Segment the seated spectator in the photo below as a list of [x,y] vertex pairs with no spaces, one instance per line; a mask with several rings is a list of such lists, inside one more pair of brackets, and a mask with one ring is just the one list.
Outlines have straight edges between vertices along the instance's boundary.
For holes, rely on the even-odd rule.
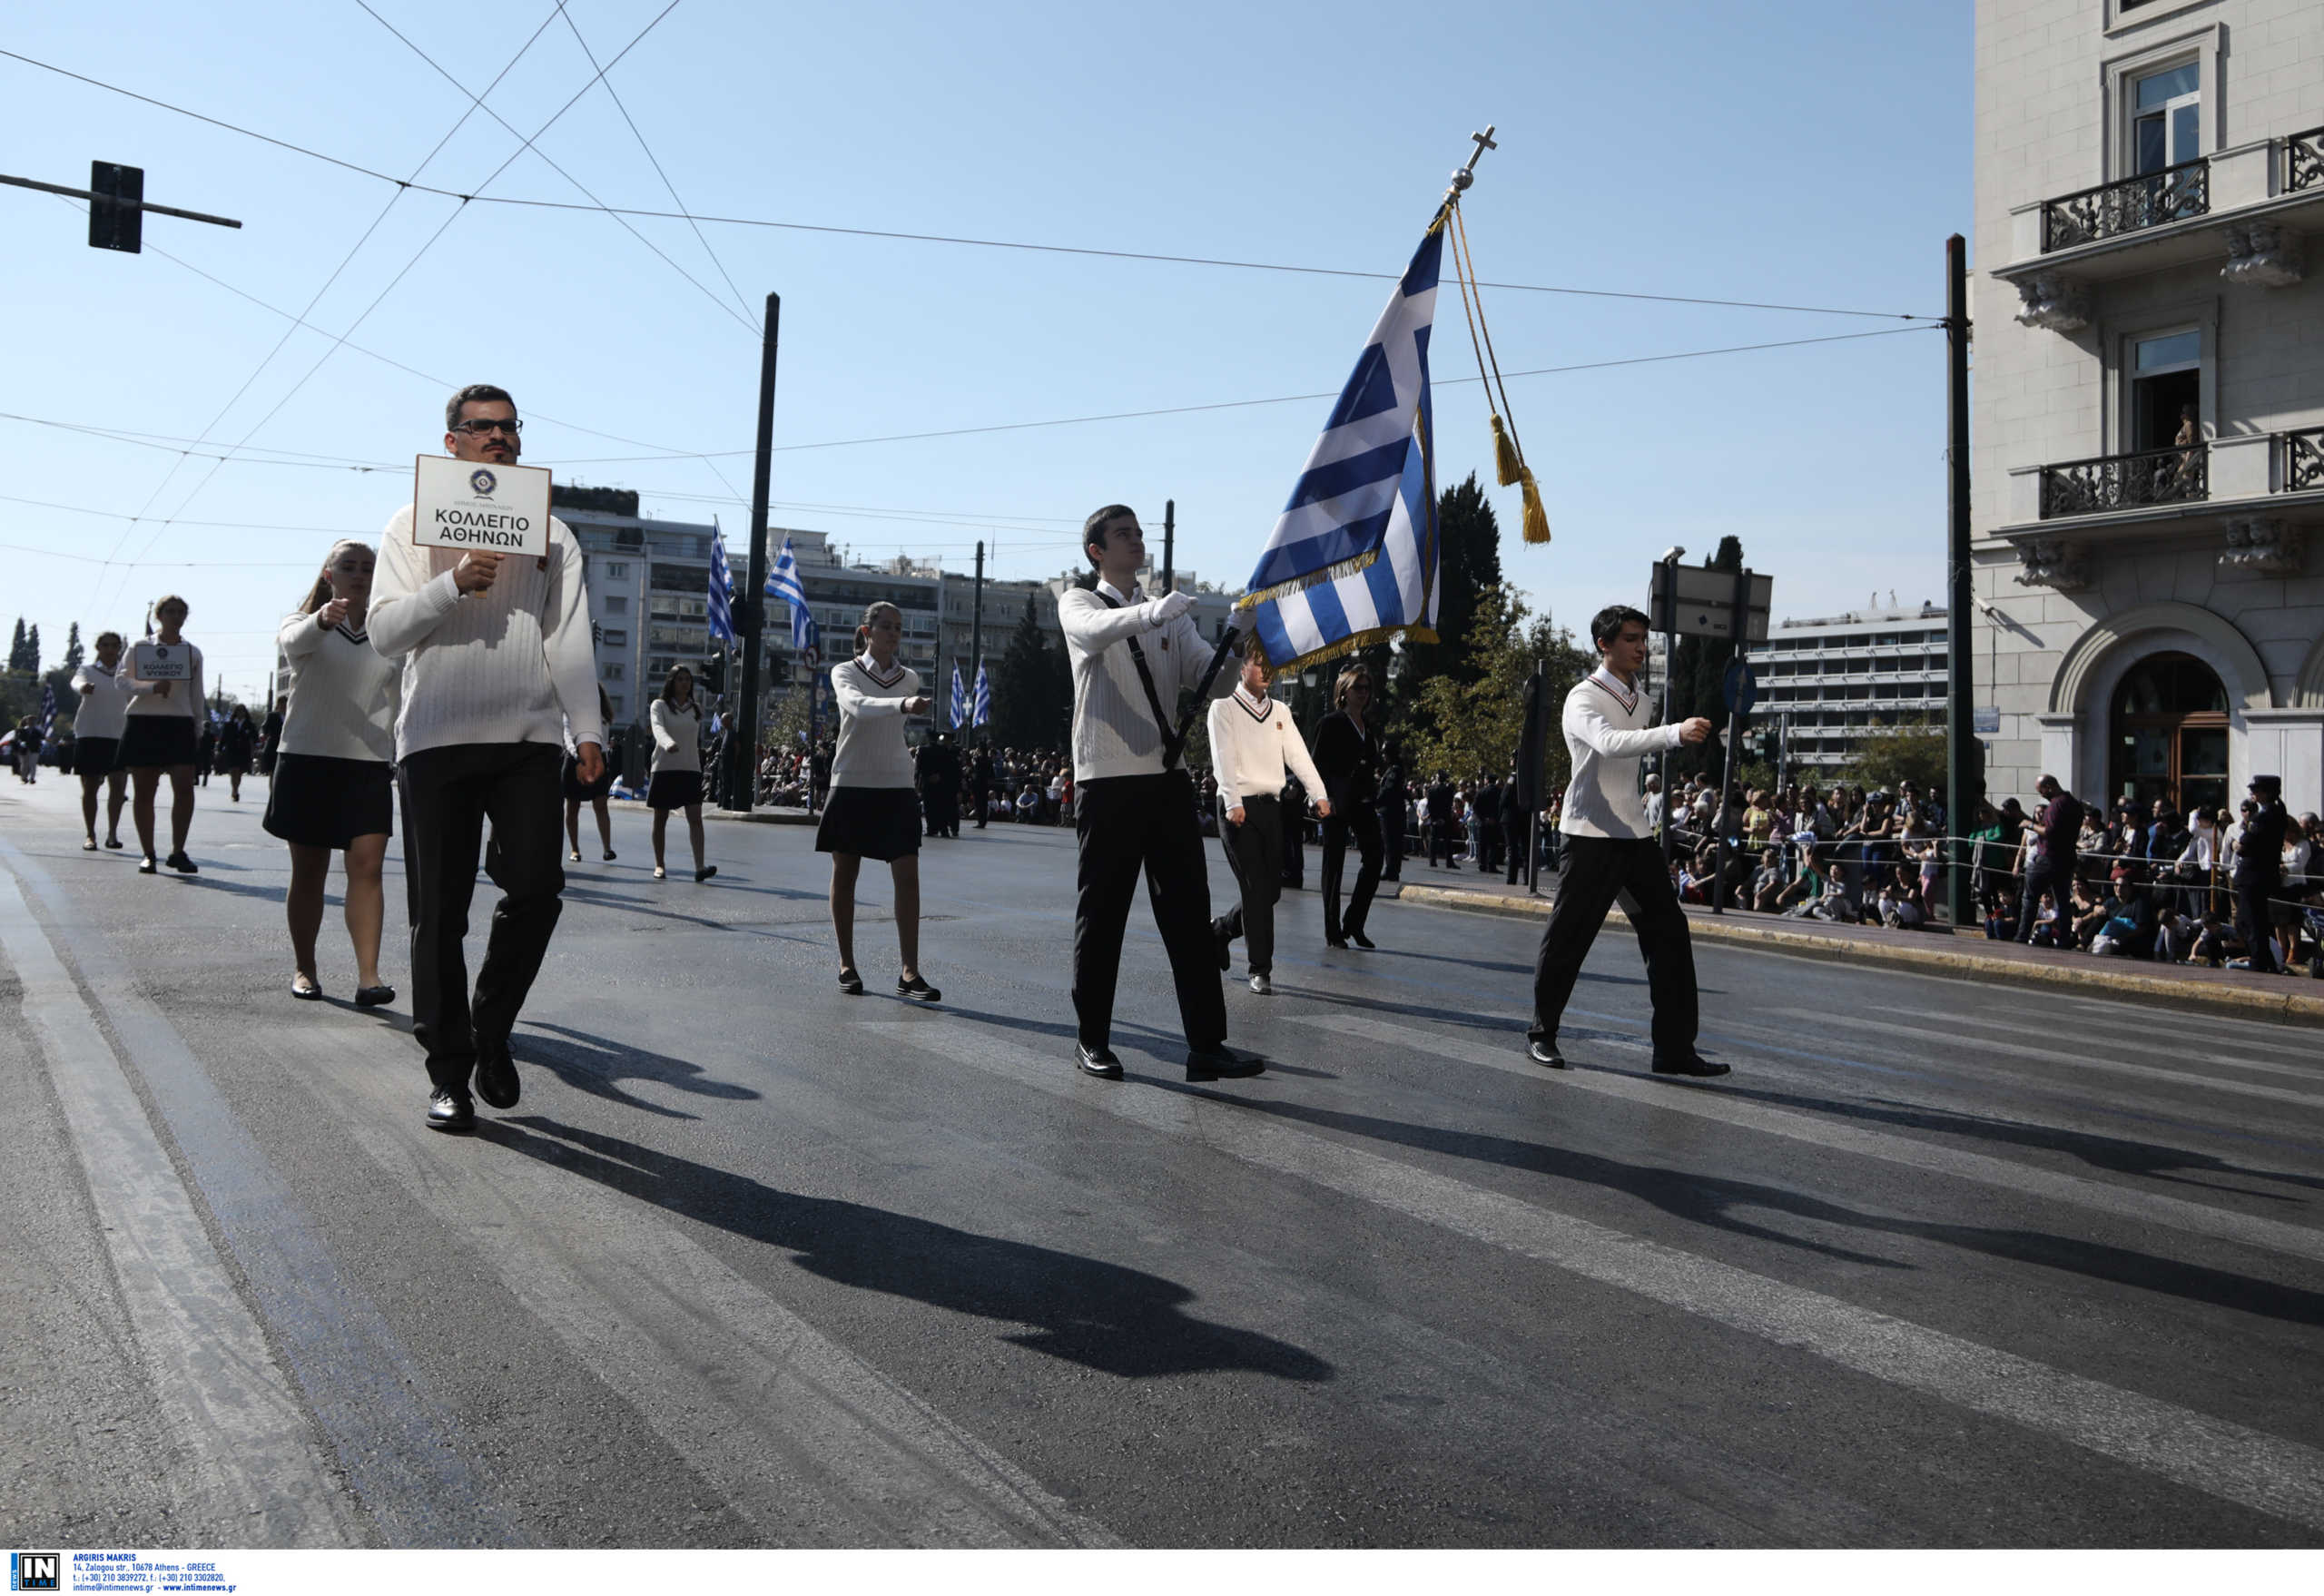
[[1023,823],[1033,823],[1037,818],[1040,803],[1039,793],[1034,782],[1029,779],[1021,788],[1017,800],[1017,819]]
[[1890,929],[1902,930],[1919,930],[1925,921],[1921,909],[1914,896],[1895,884],[1883,884],[1876,901],[1876,917],[1879,923]]
[[1788,872],[1784,869],[1781,850],[1767,846],[1760,852],[1760,862],[1751,879],[1749,892],[1751,908],[1760,912],[1777,912],[1783,907],[1783,896],[1791,884]]

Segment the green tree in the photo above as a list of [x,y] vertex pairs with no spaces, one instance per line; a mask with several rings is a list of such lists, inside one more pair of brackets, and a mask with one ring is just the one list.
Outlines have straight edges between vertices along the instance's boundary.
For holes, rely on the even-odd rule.
[[61,663],[67,671],[77,668],[84,662],[85,653],[81,639],[77,621],[69,624],[68,639]]
[[1502,584],[1497,517],[1473,471],[1462,483],[1441,492],[1438,507],[1440,557],[1437,587],[1438,644],[1409,643],[1403,650],[1404,681],[1420,685],[1443,675],[1464,684],[1473,683],[1481,674],[1472,640],[1474,619],[1483,591]]
[[[1534,616],[1521,598],[1497,583],[1479,593],[1470,628],[1471,651],[1479,675],[1465,684],[1445,674],[1421,680],[1413,695],[1413,728],[1408,744],[1413,772],[1445,771],[1458,780],[1506,773],[1521,741],[1526,688],[1537,664],[1545,665],[1549,713],[1554,717],[1567,692],[1595,665],[1594,656],[1578,645],[1569,630],[1555,626],[1548,616]],[[1544,775],[1548,789],[1564,785],[1571,772],[1561,737],[1551,736],[1544,749]]]
[[27,626],[24,670],[37,674],[41,668],[42,648],[38,625],[34,623]]
[[1871,790],[1885,789],[1894,793],[1905,780],[1917,783],[1923,793],[1944,798],[1948,775],[1948,741],[1945,727],[1917,718],[1878,729],[1855,744],[1842,781]]
[[1053,740],[1054,669],[1037,616],[1038,595],[1029,595],[1023,614],[1011,633],[1002,656],[991,671],[992,704],[990,729],[996,744],[1022,748],[1049,746]]
[[37,658],[27,660],[27,641],[26,626],[23,617],[19,616],[16,621],[10,647],[8,668],[11,672],[28,673],[37,670]]

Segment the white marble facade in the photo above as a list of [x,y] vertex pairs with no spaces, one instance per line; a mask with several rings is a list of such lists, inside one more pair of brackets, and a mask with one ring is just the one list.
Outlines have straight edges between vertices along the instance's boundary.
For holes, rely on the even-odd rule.
[[[2132,773],[2124,679],[2160,655],[2189,655],[2218,678],[2230,800],[2252,773],[2280,773],[2294,813],[2324,807],[2324,3],[2300,0],[1980,0],[1977,5],[1973,432],[1976,704],[1999,709],[1999,733],[1984,735],[1988,792],[2029,799],[2045,770],[2087,798],[2117,797]],[[2181,402],[2194,406],[2201,448],[2172,452]]]

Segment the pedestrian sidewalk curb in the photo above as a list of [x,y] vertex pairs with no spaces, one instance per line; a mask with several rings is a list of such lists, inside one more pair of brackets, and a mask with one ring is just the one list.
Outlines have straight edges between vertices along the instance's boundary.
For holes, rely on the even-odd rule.
[[[703,819],[767,824],[814,825],[819,818],[804,810],[758,806],[748,812],[725,811],[705,802],[702,810]],[[609,807],[632,812],[652,813],[650,807],[642,801],[608,798]]]
[[[1689,934],[1695,938],[1844,962],[1886,965],[2020,986],[2076,988],[2137,1001],[2307,1025],[2324,1024],[2324,992],[2312,996],[2296,990],[2310,983],[2294,977],[2276,977],[2292,990],[2281,991],[2209,985],[2107,966],[2093,960],[2090,968],[1988,959],[1955,949],[1874,943],[1751,922],[1689,915]],[[1546,897],[1518,898],[1406,882],[1400,896],[1401,902],[1514,917],[1546,918],[1552,904]],[[1628,924],[1627,917],[1617,908],[1607,918]]]

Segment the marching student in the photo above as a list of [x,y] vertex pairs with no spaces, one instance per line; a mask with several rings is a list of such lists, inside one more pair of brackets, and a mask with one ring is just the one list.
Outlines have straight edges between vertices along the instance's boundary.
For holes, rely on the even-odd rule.
[[1649,618],[1635,608],[1611,605],[1592,617],[1591,637],[1601,656],[1599,667],[1569,692],[1561,721],[1572,770],[1561,823],[1568,856],[1536,961],[1534,1022],[1529,1032],[1529,1058],[1551,1069],[1568,1068],[1556,1044],[1560,1021],[1584,959],[1618,893],[1627,891],[1632,902],[1629,911],[1646,962],[1652,1006],[1652,1069],[1659,1074],[1718,1077],[1730,1067],[1702,1059],[1695,1050],[1699,1000],[1687,923],[1645,813],[1638,772],[1644,754],[1702,742],[1709,734],[1709,720],[1698,716],[1674,725],[1650,725],[1655,708],[1639,679],[1647,658]]
[[236,704],[215,735],[214,749],[216,773],[230,776],[231,802],[239,803],[241,782],[250,772],[256,754],[258,732],[246,705]]
[[[1075,687],[1072,731],[1078,865],[1073,973],[1079,1069],[1098,1079],[1121,1079],[1123,1068],[1108,1044],[1127,917],[1141,872],[1170,962],[1187,1048],[1187,1079],[1199,1081],[1258,1075],[1264,1063],[1226,1047],[1226,1013],[1214,961],[1207,875],[1191,780],[1177,762],[1175,707],[1181,690],[1198,688],[1212,651],[1188,616],[1195,599],[1182,591],[1148,599],[1136,580],[1147,559],[1142,532],[1134,511],[1118,503],[1100,507],[1084,522],[1085,549],[1098,577],[1094,587],[1069,586],[1058,602]],[[1223,671],[1210,687],[1212,697],[1226,697],[1235,686]]]
[[[566,804],[566,824],[571,862],[581,862],[579,816],[584,802],[593,806],[601,843],[603,862],[614,862],[617,856],[612,844],[608,798],[616,777],[612,760],[605,760],[596,780],[586,783],[579,779],[577,753],[571,744],[569,722],[566,731],[566,743],[560,780]],[[598,693],[601,723],[610,730],[614,716],[611,702],[601,685]]]
[[70,683],[81,701],[74,719],[76,771],[80,777],[86,838],[83,851],[97,851],[96,819],[100,787],[107,789],[105,848],[119,850],[118,822],[126,799],[127,773],[117,758],[131,691],[119,668],[124,643],[119,633],[106,630],[95,639],[96,659],[76,667]]
[[654,879],[665,880],[665,829],[670,810],[682,807],[685,813],[697,883],[716,875],[716,867],[704,864],[704,835],[701,809],[703,795],[701,745],[702,717],[690,669],[680,665],[668,673],[664,690],[650,706],[650,724],[655,743],[646,801],[653,813],[651,837],[655,860]]
[[[1245,641],[1239,685],[1229,697],[1212,703],[1207,713],[1208,736],[1217,783],[1221,843],[1240,891],[1240,904],[1212,922],[1221,970],[1231,969],[1231,941],[1245,937],[1251,991],[1270,996],[1275,908],[1282,892],[1283,813],[1279,797],[1289,770],[1313,791],[1324,786],[1287,708],[1267,695],[1269,673],[1263,647],[1255,635]],[[1319,811],[1327,821],[1334,810],[1329,799],[1319,802]]]
[[[1377,812],[1366,800],[1377,788],[1381,774],[1378,744],[1367,723],[1374,695],[1373,679],[1364,668],[1357,665],[1340,673],[1334,692],[1334,711],[1319,723],[1314,752],[1315,766],[1324,773],[1324,785],[1315,793],[1331,803],[1324,828],[1321,879],[1326,945],[1337,949],[1374,947],[1365,933],[1369,910],[1382,875],[1383,846]],[[1340,891],[1345,853],[1352,832],[1360,852],[1359,870],[1344,919],[1341,911]]]
[[[368,625],[372,645],[385,657],[403,661],[396,743],[411,929],[413,1035],[426,1051],[431,1093],[426,1124],[448,1134],[475,1129],[470,1084],[495,1108],[514,1108],[522,1090],[508,1040],[560,915],[564,874],[557,849],[561,716],[571,724],[580,778],[596,782],[605,756],[581,552],[569,528],[552,517],[544,557],[416,546],[409,504],[392,517],[383,537]],[[444,447],[454,458],[486,465],[516,463],[522,423],[506,389],[477,383],[454,393],[447,406]],[[471,1001],[463,944],[486,818],[495,830],[490,877],[503,890]]]
[[840,719],[829,802],[819,823],[815,849],[833,856],[829,903],[841,963],[838,981],[848,995],[861,995],[864,986],[853,955],[854,892],[862,859],[887,862],[891,869],[901,966],[896,994],[932,1004],[941,993],[924,980],[918,961],[921,812],[904,734],[904,717],[930,713],[933,699],[921,692],[919,675],[897,659],[902,637],[902,615],[896,605],[877,600],[867,606],[856,632],[857,654],[832,668],[831,678]]
[[184,849],[194,809],[193,785],[202,729],[207,723],[202,650],[183,641],[182,628],[190,610],[183,597],[169,594],[156,602],[153,614],[159,631],[153,642],[174,648],[182,647],[190,665],[184,680],[147,682],[132,674],[123,678],[130,692],[118,759],[133,783],[132,813],[142,852],[139,873],[156,874],[154,793],[164,772],[172,786],[172,850],[164,862],[182,875],[199,873]]
[[344,920],[358,963],[355,1003],[365,1008],[386,1004],[397,995],[381,979],[378,964],[383,925],[382,863],[392,827],[395,724],[401,672],[372,647],[365,627],[377,557],[368,543],[344,539],[332,547],[311,588],[278,632],[278,646],[290,676],[262,826],[289,845],[292,873],[285,906],[295,960],[290,995],[302,1000],[320,999],[316,951],[332,852],[342,853],[345,872]]

